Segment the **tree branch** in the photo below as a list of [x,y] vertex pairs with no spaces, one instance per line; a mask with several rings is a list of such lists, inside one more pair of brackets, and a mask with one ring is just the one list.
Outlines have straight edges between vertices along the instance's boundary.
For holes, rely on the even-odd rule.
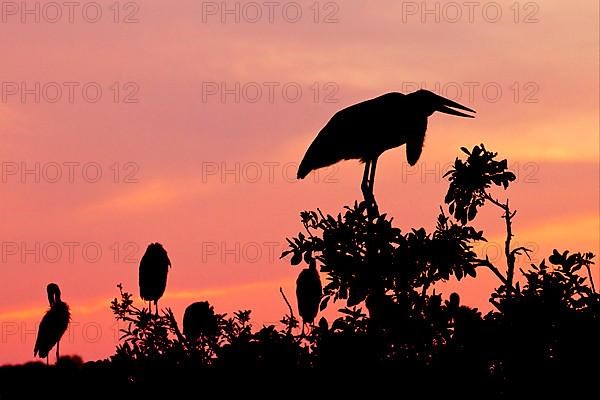
[[[283,298],[289,309],[290,313],[290,317],[292,321],[295,320],[295,319],[291,305],[288,300],[284,292],[282,287],[280,287],[280,292]],[[290,323],[288,326],[288,335],[291,335],[292,328],[292,324]]]
[[486,255],[486,260],[479,260],[480,266],[482,266],[486,267],[496,275],[504,285],[508,286],[508,282],[506,278],[502,274],[489,260]]
[[511,241],[513,236],[512,229],[512,220],[516,214],[516,211],[510,212],[509,201],[507,198],[506,203],[502,203],[487,193],[483,193],[485,198],[504,211],[502,218],[505,220],[506,232],[505,246],[504,251],[507,262],[507,267],[506,286],[513,290],[515,290],[513,286],[515,265],[515,254],[517,254],[518,250],[525,250],[522,248],[516,249],[517,252],[511,250]]
[[592,289],[593,292],[597,294],[593,279],[590,265],[588,264],[586,264],[586,267],[588,274]]
[[175,334],[178,339],[178,341],[182,344],[186,343],[186,341],[179,328],[176,320],[174,314],[170,308],[166,308],[166,312],[162,311],[169,321],[171,325],[170,327]]

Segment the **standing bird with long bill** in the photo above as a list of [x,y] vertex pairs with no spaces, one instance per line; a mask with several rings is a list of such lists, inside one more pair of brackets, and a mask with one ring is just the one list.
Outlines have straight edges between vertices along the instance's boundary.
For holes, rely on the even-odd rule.
[[457,116],[473,118],[473,116],[454,109],[458,109],[474,113],[476,111],[427,90],[419,90],[408,94],[393,92],[348,107],[336,113],[319,133],[308,149],[299,167],[297,178],[302,179],[314,170],[332,165],[342,160],[359,159],[365,166],[361,189],[367,202],[375,203],[373,192],[375,173],[378,158],[385,151],[406,144],[406,152],[408,163],[413,167],[420,158],[427,128],[428,117],[436,111]]
[[61,338],[67,329],[70,319],[70,313],[68,305],[61,300],[61,293],[58,285],[54,283],[47,284],[47,294],[50,307],[43,317],[40,323],[37,337],[34,349],[34,356],[38,356],[41,358],[46,358],[47,364],[49,363],[49,352],[56,344],[56,360],[58,361],[60,356],[59,347]]
[[168,271],[171,266],[171,263],[166,251],[160,243],[151,243],[148,247],[140,262],[139,271],[139,281],[140,295],[142,299],[149,302],[149,310],[151,313],[151,302],[154,302],[157,316],[158,314],[158,301],[163,295],[166,288]]

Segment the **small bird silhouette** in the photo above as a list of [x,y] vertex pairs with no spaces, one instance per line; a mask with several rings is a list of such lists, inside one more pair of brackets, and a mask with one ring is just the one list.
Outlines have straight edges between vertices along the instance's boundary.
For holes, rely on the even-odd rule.
[[309,267],[301,271],[296,282],[296,293],[299,313],[303,320],[303,326],[302,333],[304,333],[305,324],[313,324],[318,312],[319,306],[322,296],[322,286],[319,275],[315,265],[310,265]]
[[453,311],[457,310],[460,306],[460,297],[458,293],[454,292],[450,295],[447,305],[448,309]]
[[166,287],[168,270],[172,266],[166,251],[160,243],[151,243],[148,247],[140,262],[139,271],[139,282],[140,294],[142,299],[149,302],[149,309],[151,313],[151,301],[155,303],[156,314],[158,314],[158,301],[164,294]]
[[212,306],[206,301],[196,302],[189,305],[184,312],[183,325],[183,332],[186,338],[191,341],[196,341],[201,335],[212,336],[216,334],[218,330],[218,322]]
[[378,157],[387,150],[406,144],[406,152],[408,163],[413,167],[419,159],[423,147],[427,125],[427,118],[436,111],[457,116],[473,118],[472,116],[453,109],[454,108],[475,113],[475,111],[427,90],[419,90],[409,94],[394,92],[350,106],[336,113],[319,133],[308,149],[299,167],[297,177],[301,180],[314,170],[332,165],[342,160],[359,159],[365,166],[361,189],[366,200],[374,201],[373,191],[375,174]]
[[38,356],[41,358],[46,358],[47,364],[49,363],[48,356],[51,349],[56,345],[56,359],[59,360],[59,347],[60,341],[68,326],[70,319],[70,313],[68,305],[61,300],[61,293],[58,285],[54,283],[47,284],[47,294],[50,307],[43,317],[39,326],[37,338],[34,349],[34,356]]

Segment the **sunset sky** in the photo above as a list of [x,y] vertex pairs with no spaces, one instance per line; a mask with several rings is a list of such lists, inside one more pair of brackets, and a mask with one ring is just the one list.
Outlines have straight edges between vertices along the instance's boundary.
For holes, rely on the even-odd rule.
[[[272,9],[262,2],[218,2],[145,0],[136,2],[99,2],[95,9],[84,0],[71,10],[62,3],[27,2],[30,12],[19,2],[2,2],[0,25],[0,147],[1,177],[0,364],[31,361],[38,323],[47,308],[46,284],[56,281],[72,311],[72,325],[61,343],[61,354],[79,354],[86,360],[108,357],[115,350],[117,329],[108,306],[120,282],[139,302],[137,264],[149,242],[163,243],[173,264],[161,306],[171,307],[180,319],[187,303],[208,299],[220,313],[252,308],[255,325],[277,322],[288,310],[279,293],[280,285],[292,300],[298,270],[279,258],[286,239],[301,230],[299,211],[318,208],[335,214],[360,197],[361,166],[351,160],[311,175],[303,181],[294,180],[297,166],[314,136],[336,110],[390,91],[410,92],[422,86],[478,110],[473,121],[435,113],[431,118],[423,154],[416,167],[407,167],[404,147],[385,153],[379,160],[375,190],[380,209],[388,212],[403,231],[415,226],[433,229],[447,186],[441,176],[463,147],[482,143],[506,158],[519,179],[506,191],[493,192],[517,209],[514,243],[534,248],[533,261],[540,261],[554,249],[599,252],[599,7],[596,1],[482,2],[470,9],[461,2],[419,2],[348,0],[333,2],[276,2]],[[505,266],[497,254],[504,241],[501,213],[489,205],[474,222],[490,241],[476,250]],[[466,303],[489,311],[488,296],[497,281],[485,270],[476,281],[449,282],[447,290],[460,290]]]

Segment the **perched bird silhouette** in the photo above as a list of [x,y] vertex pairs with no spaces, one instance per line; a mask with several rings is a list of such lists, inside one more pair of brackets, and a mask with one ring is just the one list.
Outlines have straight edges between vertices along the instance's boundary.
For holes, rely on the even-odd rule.
[[184,312],[183,325],[183,332],[186,338],[191,341],[196,341],[201,335],[212,336],[216,334],[218,330],[218,322],[212,306],[206,301],[196,302],[189,305]]
[[374,202],[373,193],[375,173],[378,157],[387,150],[406,144],[406,152],[408,163],[412,166],[416,164],[422,152],[427,126],[427,118],[436,111],[457,116],[473,118],[472,116],[453,109],[454,108],[475,113],[475,111],[427,90],[419,90],[409,94],[394,92],[350,106],[336,113],[319,133],[308,149],[299,167],[297,177],[301,180],[314,170],[332,165],[342,160],[357,159],[365,163],[364,173],[361,188],[365,198]]
[[450,294],[449,301],[448,300],[447,306],[449,310],[456,311],[460,306],[460,297],[458,293],[454,292]]
[[156,314],[158,314],[158,301],[164,294],[166,287],[168,270],[172,266],[166,251],[160,243],[151,243],[148,247],[140,262],[139,271],[139,280],[140,294],[142,299],[149,302],[149,309],[151,313],[151,301],[155,302]]
[[48,355],[51,349],[56,345],[56,359],[59,360],[59,347],[60,341],[68,326],[70,319],[70,314],[68,305],[61,300],[61,293],[58,285],[54,283],[47,284],[47,294],[50,307],[43,317],[39,326],[38,333],[34,349],[34,356],[38,356],[46,359],[48,365]]
[[304,333],[305,324],[313,324],[317,314],[322,296],[322,287],[319,275],[315,265],[310,265],[309,267],[301,271],[296,282],[296,293],[299,313],[303,321],[303,327],[302,332]]
[[446,305],[448,312],[450,318],[454,320],[458,316],[460,309],[460,297],[458,293],[454,292],[450,294],[450,296],[448,301],[446,301]]

